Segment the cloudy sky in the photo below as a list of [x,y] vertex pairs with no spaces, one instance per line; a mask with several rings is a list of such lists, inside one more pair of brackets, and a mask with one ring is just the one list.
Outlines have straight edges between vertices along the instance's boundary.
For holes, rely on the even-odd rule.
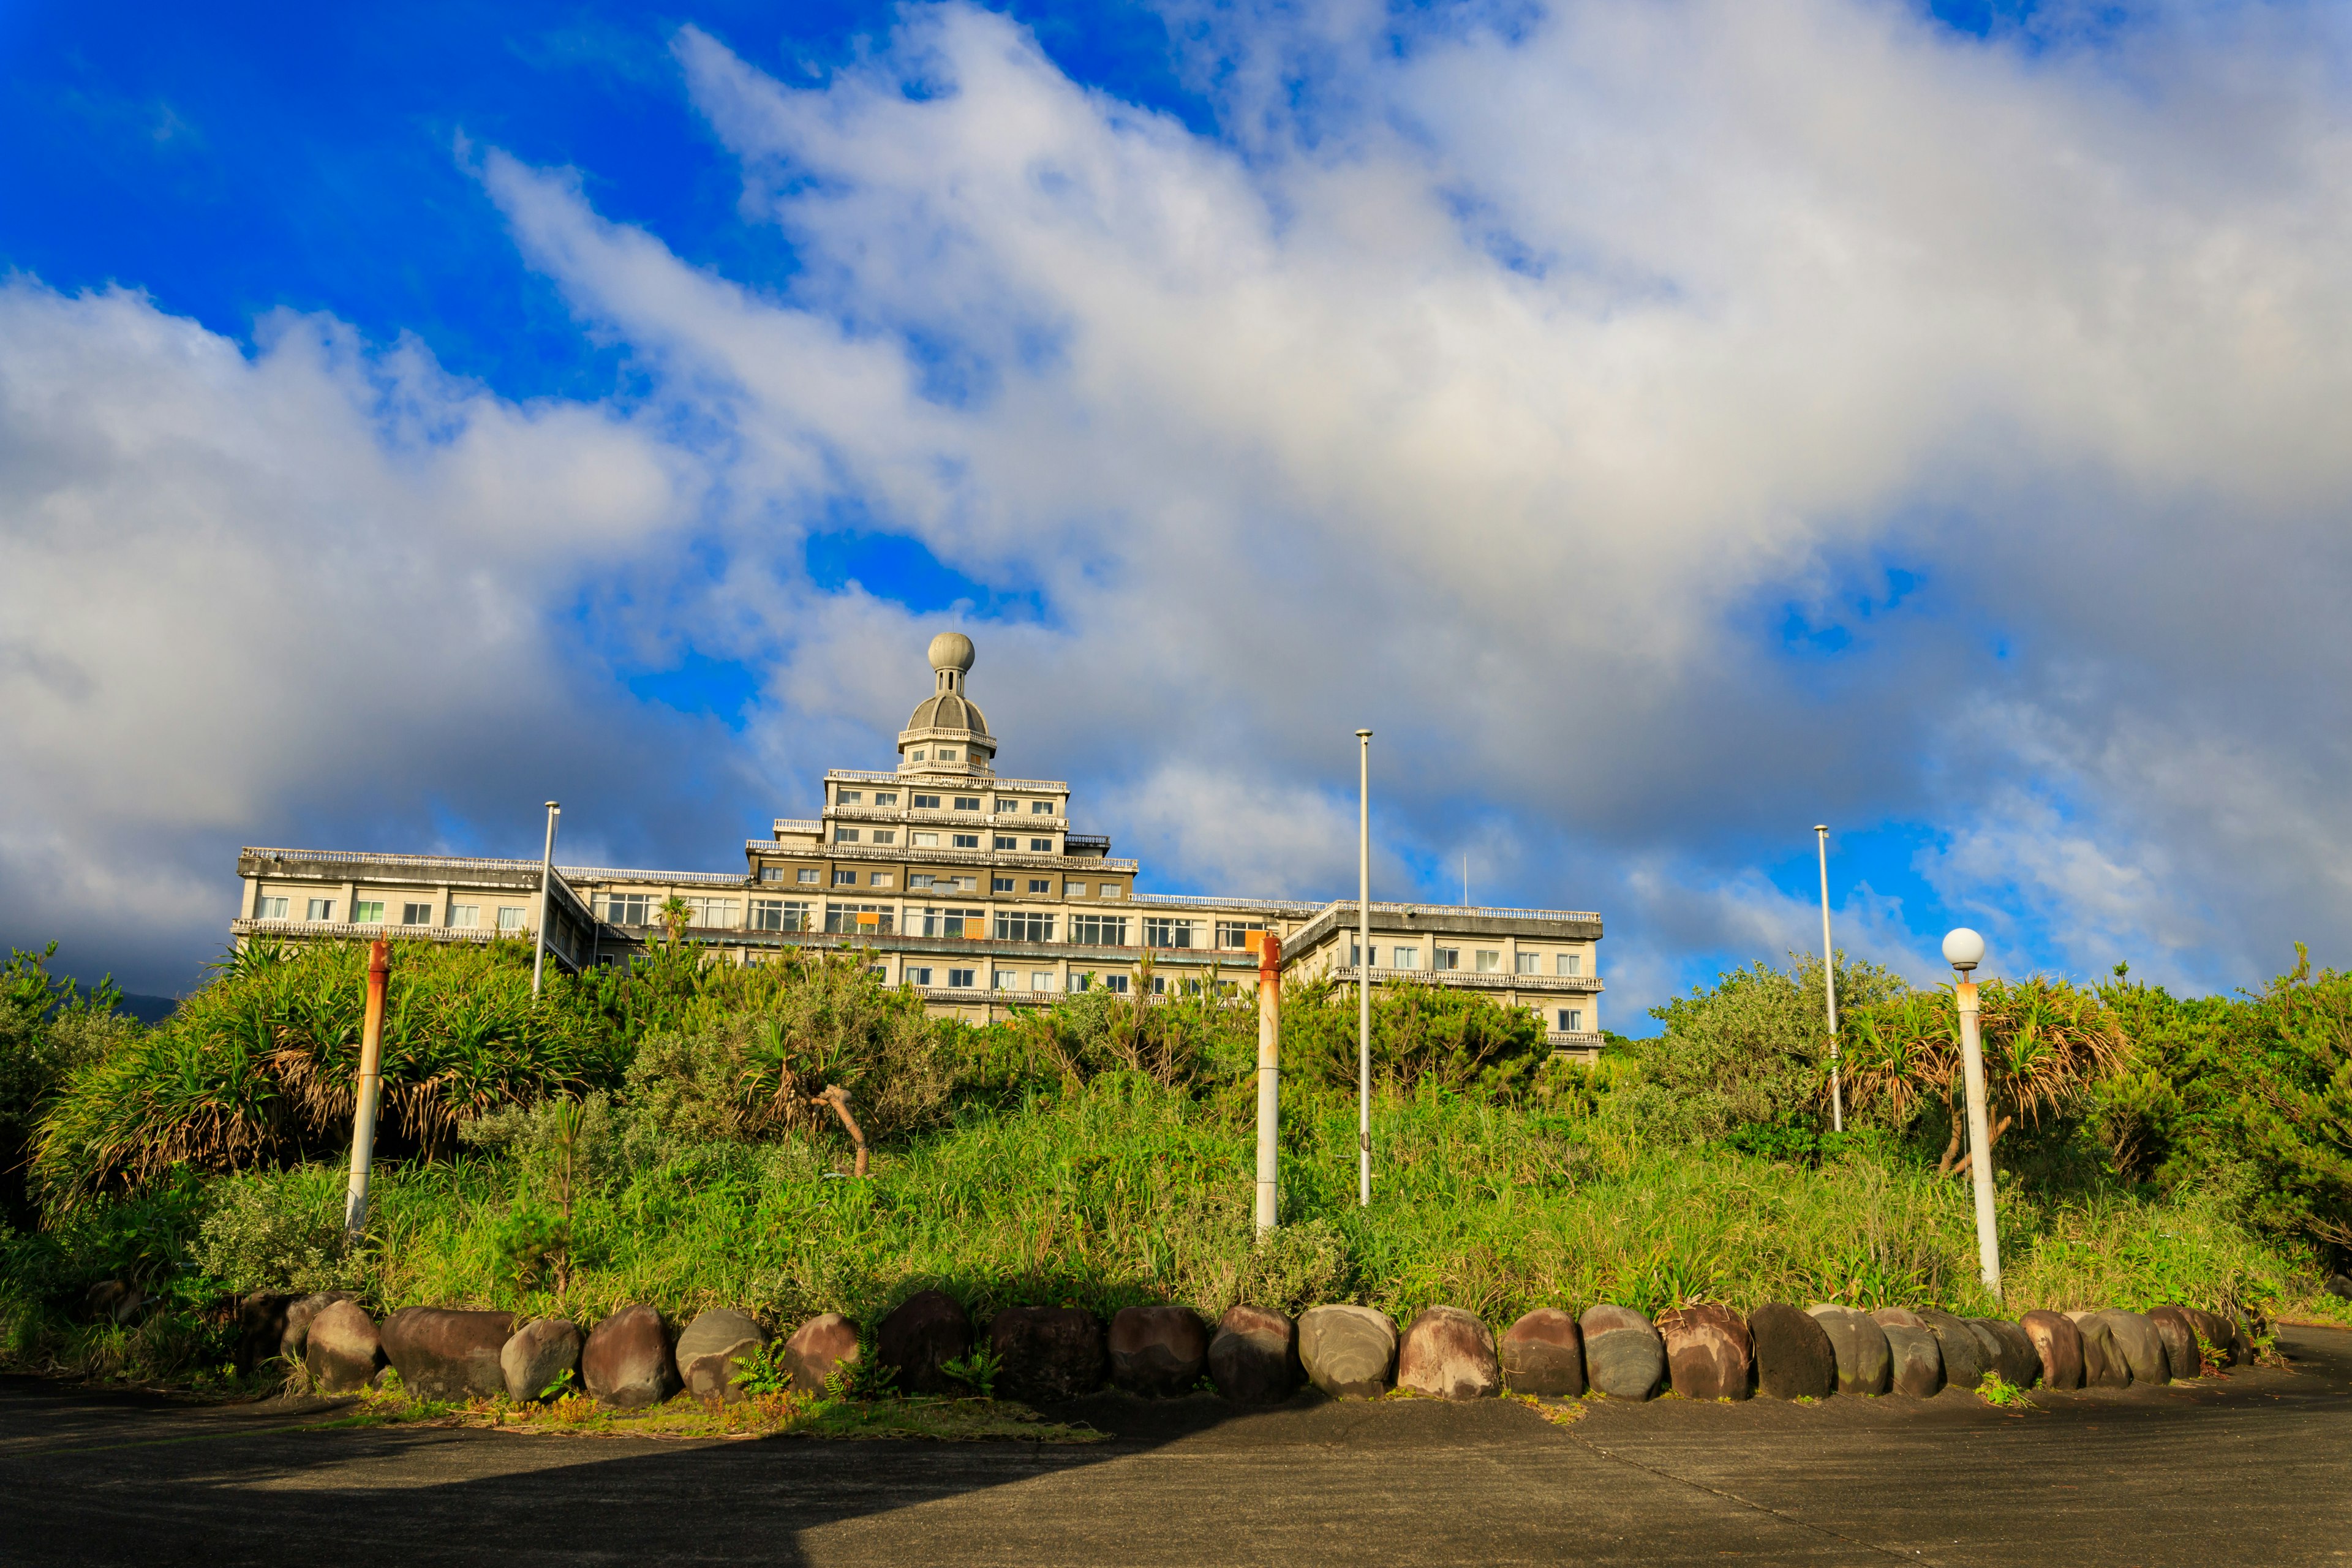
[[541,799],[562,797],[569,860],[722,869],[772,816],[811,813],[824,767],[885,765],[941,626],[967,629],[1006,772],[1073,780],[1081,826],[1110,833],[1158,891],[1351,893],[1356,728],[1373,727],[1377,894],[1475,900],[1601,910],[1612,1026],[1724,964],[1818,945],[1812,823],[1829,821],[1841,943],[1927,979],[1948,925],[1983,929],[1999,971],[2139,972],[2195,991],[2253,984],[2293,962],[2352,963],[2352,815],[2344,803],[2352,498],[2352,19],[2342,6],[1736,0],[1547,5],[694,5],[669,13],[559,5],[109,9],[30,3],[0,20],[0,937],[153,992],[184,991],[225,938],[240,844],[536,854]]

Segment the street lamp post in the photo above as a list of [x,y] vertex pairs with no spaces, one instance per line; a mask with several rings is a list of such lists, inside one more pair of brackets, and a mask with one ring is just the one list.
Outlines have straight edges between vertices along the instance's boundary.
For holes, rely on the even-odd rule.
[[1825,1002],[1832,1077],[1833,1131],[1843,1131],[1841,1064],[1834,984],[1834,969],[1828,884],[1826,869],[1826,825],[1816,825],[1817,843],[1819,850],[1824,963]]
[[1369,1207],[1371,1180],[1369,1102],[1371,1008],[1369,986],[1371,953],[1369,910],[1369,742],[1373,731],[1366,728],[1355,731],[1360,741],[1360,918],[1359,943],[1360,1106],[1360,1206]]
[[545,805],[547,814],[545,843],[538,902],[536,940],[531,994],[536,998],[541,994],[547,938],[547,927],[550,910],[550,885],[551,879],[552,850],[560,811],[559,802],[549,800]]
[[1982,937],[1971,929],[1960,928],[1948,932],[1941,947],[1957,973],[1956,994],[1962,1047],[1972,1184],[1981,1277],[1988,1289],[1998,1301],[2001,1289],[1983,1058],[1980,1040],[1978,989],[1971,977],[1986,949]]

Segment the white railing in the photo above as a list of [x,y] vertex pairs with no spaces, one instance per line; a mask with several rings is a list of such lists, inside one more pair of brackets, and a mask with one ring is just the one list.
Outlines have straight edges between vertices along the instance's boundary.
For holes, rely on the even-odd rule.
[[[1397,969],[1374,965],[1370,973],[1373,984],[1417,981],[1478,989],[1537,991],[1555,993],[1598,994],[1605,988],[1598,975],[1560,976],[1450,969]],[[1330,979],[1351,984],[1359,977],[1357,965],[1338,965],[1325,972]]]
[[1287,916],[1311,915],[1319,912],[1326,905],[1281,900],[1137,893],[1130,901],[1155,907],[1278,914]]
[[[396,867],[435,869],[520,871],[536,877],[541,862],[526,859],[247,847],[240,855],[277,860],[300,860],[356,867]],[[587,867],[558,865],[555,873],[567,882],[632,882],[685,886],[741,886],[747,879],[740,874]]]
[[[1139,869],[1139,861],[1090,856],[1074,858],[1083,861],[1083,870],[1073,870],[1074,858],[1057,854],[929,847],[824,844],[822,853],[833,858],[887,862],[894,864],[943,864],[981,867],[993,865],[1033,870],[1058,869],[1076,875],[1093,876],[1101,870],[1132,873]],[[748,839],[746,849],[774,854],[777,847],[770,840]]]
[[799,834],[822,834],[823,821],[816,819],[775,819],[773,823],[773,832],[778,835],[789,833]]
[[[824,774],[827,780],[854,783],[905,784],[909,774],[895,771],[853,770],[834,769]],[[988,775],[985,782],[988,788],[1035,793],[1052,792],[1066,794],[1070,785],[1065,781],[1052,781],[1001,778]],[[959,776],[951,770],[942,772],[942,778]]]

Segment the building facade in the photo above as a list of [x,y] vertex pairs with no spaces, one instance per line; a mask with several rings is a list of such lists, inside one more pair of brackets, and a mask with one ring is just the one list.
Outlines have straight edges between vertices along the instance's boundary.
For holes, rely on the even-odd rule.
[[[1251,932],[1280,935],[1286,973],[1351,984],[1412,981],[1469,989],[1538,1013],[1555,1047],[1586,1055],[1599,1050],[1598,913],[1376,901],[1369,956],[1360,951],[1356,903],[1139,893],[1137,861],[1112,857],[1108,838],[1072,831],[1067,782],[998,776],[996,739],[965,688],[974,647],[962,634],[942,633],[929,647],[935,686],[898,736],[896,769],[828,771],[818,816],[774,821],[768,836],[745,842],[743,870],[698,872],[559,866],[544,886],[548,954],[567,970],[625,962],[662,938],[660,908],[674,896],[690,908],[690,935],[734,962],[761,962],[799,948],[856,950],[887,983],[918,990],[933,1012],[979,1022],[1087,988],[1187,994],[1248,985],[1255,968]],[[249,847],[241,852],[242,902],[233,941],[404,937],[457,942],[532,936],[541,921],[539,860]]]

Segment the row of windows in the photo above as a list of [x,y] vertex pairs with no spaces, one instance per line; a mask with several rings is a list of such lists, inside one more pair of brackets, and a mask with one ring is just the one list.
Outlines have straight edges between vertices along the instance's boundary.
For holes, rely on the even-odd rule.
[[[1001,992],[1026,991],[1034,994],[1063,992],[1083,993],[1098,981],[1106,990],[1123,995],[1132,992],[1133,979],[1120,973],[1099,976],[1076,972],[1065,977],[1053,971],[1022,971],[997,969],[990,972],[990,988]],[[901,972],[904,984],[929,988],[938,984],[950,989],[977,988],[980,981],[977,969],[908,965]],[[1180,993],[1197,994],[1202,990],[1202,980],[1179,978],[1172,984]],[[1154,975],[1150,989],[1154,994],[1167,994],[1172,987],[1169,976]],[[1222,989],[1235,989],[1229,982]]]
[[[909,809],[921,810],[952,809],[957,811],[980,812],[984,805],[982,796],[952,795],[952,807],[943,807],[941,795],[914,792],[909,800]],[[877,807],[897,807],[900,802],[899,791],[872,791],[870,803],[866,791],[845,789],[836,792],[836,805],[872,805]],[[1023,800],[1013,798],[998,798],[993,805],[994,814],[1019,813],[1024,807]],[[1025,804],[1031,815],[1054,816],[1055,804],[1050,800],[1030,800]]]
[[[1472,950],[1472,972],[1482,973],[1502,973],[1502,950]],[[1525,975],[1539,975],[1546,973],[1544,953],[1525,951],[1515,953],[1514,973]],[[1396,946],[1389,950],[1392,960],[1389,967],[1402,970],[1418,969],[1422,964],[1419,946]],[[1563,952],[1552,955],[1552,973],[1564,977],[1582,974],[1582,954]],[[1433,968],[1444,972],[1462,969],[1462,949],[1440,946],[1433,950]],[[1362,947],[1350,941],[1346,962],[1351,966],[1361,963]],[[1376,942],[1371,950],[1373,965],[1380,968],[1381,949]]]
[[[416,927],[444,926],[454,929],[474,929],[481,924],[482,910],[478,904],[450,904],[445,920],[441,918],[436,901],[403,901],[398,925]],[[352,903],[349,924],[388,924],[386,900],[355,899]],[[289,920],[292,900],[285,896],[263,896],[256,899],[256,919]],[[526,928],[527,906],[498,906],[495,912],[496,930],[518,931]],[[337,900],[330,898],[308,898],[303,920],[331,923],[336,920]]]

